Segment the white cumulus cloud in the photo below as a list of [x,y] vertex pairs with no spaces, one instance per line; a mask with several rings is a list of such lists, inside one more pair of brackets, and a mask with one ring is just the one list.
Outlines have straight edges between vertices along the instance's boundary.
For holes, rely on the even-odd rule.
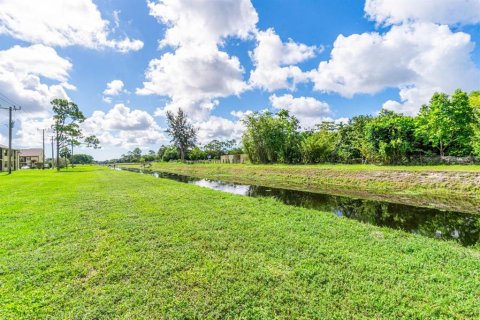
[[317,47],[294,42],[291,38],[285,44],[272,28],[265,31],[260,31],[256,34],[257,46],[250,54],[256,68],[251,72],[249,81],[252,86],[264,89],[264,90],[273,91],[280,89],[287,89],[294,90],[297,83],[306,81],[308,77],[296,64],[302,62],[315,56]]
[[475,24],[480,23],[480,0],[383,0],[366,0],[365,7],[365,12],[370,19],[382,24],[396,24],[406,22],[416,21],[431,22],[441,24]]
[[[72,65],[70,61],[59,56],[54,49],[43,45],[34,45],[27,47],[22,47],[17,45],[9,49],[0,51],[0,92],[7,94],[9,98],[23,107],[25,111],[31,114],[45,114],[50,108],[50,101],[54,98],[68,98],[65,89],[71,90],[76,88],[68,83],[69,73],[72,67]],[[49,79],[48,83],[45,79]]]
[[127,37],[119,39],[112,39],[109,28],[109,22],[103,19],[96,5],[90,0],[44,0],[40,1],[20,0],[0,0],[0,34],[6,34],[17,39],[32,43],[63,47],[77,45],[89,48],[112,48],[121,52],[136,51],[143,47],[143,42],[139,40],[133,40]]
[[216,98],[239,94],[248,88],[243,79],[244,70],[238,58],[230,55],[219,48],[227,37],[234,37],[245,39],[254,31],[258,18],[256,11],[249,0],[227,0],[219,1],[201,0],[197,1],[177,0],[160,0],[155,2],[149,1],[150,14],[167,27],[164,38],[160,42],[162,46],[169,46],[173,47],[173,52],[166,52],[159,58],[151,60],[145,74],[146,80],[141,88],[137,88],[137,94],[155,94],[171,98],[163,110],[158,110],[156,114],[161,114],[168,110],[184,108],[193,118],[206,120],[210,111],[217,103]]
[[255,26],[258,20],[258,16],[250,0],[197,0],[193,1],[189,0],[159,0],[157,1],[148,1],[148,5],[150,9],[150,14],[155,17],[163,24],[168,26],[164,39],[161,41],[161,45],[182,46],[212,44],[216,44],[228,37],[233,36],[244,39],[248,37],[251,32],[255,30]]
[[102,145],[119,147],[128,149],[132,147],[152,145],[160,145],[167,140],[162,129],[155,121],[153,117],[146,111],[137,109],[132,109],[122,104],[117,104],[106,112],[102,111],[94,111],[92,115],[86,119],[82,126],[87,134],[96,134]]
[[471,56],[474,46],[469,34],[461,32],[452,32],[448,26],[429,23],[408,23],[393,27],[384,34],[375,32],[351,35],[347,37],[340,35],[335,41],[330,60],[321,62],[317,70],[310,73],[315,89],[324,92],[335,92],[349,98],[358,93],[375,94],[386,88],[400,88],[400,101],[390,101],[386,103],[385,107],[409,114],[413,114],[417,112],[421,104],[426,103],[434,91],[452,92],[456,87],[468,90],[476,88],[480,85],[480,71],[473,62]]
[[288,111],[298,119],[302,128],[311,128],[322,121],[330,119],[328,117],[331,113],[330,107],[327,102],[320,101],[312,97],[306,97],[302,96],[296,98],[289,94],[278,96],[274,94],[269,99],[273,107],[277,109],[283,109]]
[[220,140],[229,140],[234,139],[240,142],[242,134],[244,130],[244,124],[240,121],[232,121],[228,119],[222,117],[214,116],[210,116],[207,120],[194,123],[194,125],[198,130],[198,139],[200,143],[205,144],[215,139]]
[[107,83],[107,87],[103,92],[104,95],[114,96],[118,95],[123,92],[124,84],[122,80],[112,80],[111,82]]
[[238,59],[214,48],[196,51],[181,47],[173,53],[166,53],[159,59],[151,60],[145,75],[146,79],[143,88],[137,89],[137,94],[154,94],[171,97],[171,100],[166,109],[173,110],[181,107],[194,116],[207,112],[215,106],[214,98],[227,96],[241,93],[246,86],[242,79],[243,69]]

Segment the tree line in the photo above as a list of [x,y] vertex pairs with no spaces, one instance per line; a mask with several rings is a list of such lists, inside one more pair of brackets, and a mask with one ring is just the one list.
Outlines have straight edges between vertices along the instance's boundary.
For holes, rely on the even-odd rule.
[[462,157],[471,156],[480,156],[480,91],[475,91],[468,94],[460,89],[450,96],[444,93],[435,93],[428,104],[422,106],[417,116],[413,117],[382,109],[377,116],[355,116],[345,123],[322,122],[310,130],[301,130],[297,119],[284,109],[277,113],[265,112],[248,115],[244,120],[246,129],[243,135],[243,148],[253,163],[345,163],[362,162],[392,164],[410,163],[423,159],[448,156]]
[[123,155],[116,161],[125,162],[220,159],[221,155],[246,153],[252,163],[366,163],[403,164],[419,162],[432,162],[442,157],[449,156],[459,157],[480,156],[480,91],[474,91],[469,94],[461,90],[456,90],[453,94],[435,93],[427,104],[422,105],[417,116],[409,116],[383,109],[376,116],[362,115],[353,117],[346,123],[321,122],[312,129],[304,130],[300,127],[298,119],[285,110],[274,113],[268,111],[254,113],[246,116],[243,120],[245,127],[240,147],[235,140],[214,140],[203,146],[197,146],[197,131],[188,120],[186,114],[179,108],[177,115],[167,111],[168,132],[171,138],[171,145],[161,146],[157,152],[151,150],[144,155],[139,147]]
[[[194,161],[199,160],[218,160],[222,155],[233,154],[238,154],[243,152],[241,147],[238,147],[236,140],[219,140],[215,139],[202,146],[196,145],[186,150],[184,160],[190,160]],[[158,161],[162,161],[166,162],[171,161],[181,161],[181,153],[178,147],[173,144],[169,145],[163,145],[155,152],[154,150],[150,150],[145,153],[138,147],[122,155],[116,162],[125,163],[147,162]]]
[[196,145],[198,131],[193,126],[188,119],[186,113],[180,108],[177,113],[167,112],[167,121],[168,127],[167,132],[171,138],[171,145],[162,145],[156,153],[154,150],[149,150],[146,154],[142,154],[142,150],[138,147],[122,155],[116,162],[126,163],[133,162],[168,161],[203,160],[211,160],[220,159],[221,155],[243,153],[241,147],[238,147],[236,140],[213,140],[203,146]]

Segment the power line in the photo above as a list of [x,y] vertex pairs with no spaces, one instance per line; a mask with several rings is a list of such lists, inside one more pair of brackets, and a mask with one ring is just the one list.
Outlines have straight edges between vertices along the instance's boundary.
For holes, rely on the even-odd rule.
[[8,105],[14,105],[6,99],[5,99],[0,96],[0,100],[4,102]]
[[0,99],[9,104],[15,105],[19,105],[11,99],[9,98],[1,92],[0,93]]
[[1,92],[0,93],[0,100],[5,102],[8,105],[14,107],[14,106],[18,106],[19,108],[18,110],[22,112],[22,114],[24,113],[28,113],[28,111],[24,110],[21,105],[17,103]]

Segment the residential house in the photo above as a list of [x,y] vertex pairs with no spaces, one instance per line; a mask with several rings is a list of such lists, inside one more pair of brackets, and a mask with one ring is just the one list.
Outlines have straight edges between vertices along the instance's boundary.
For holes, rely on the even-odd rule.
[[19,158],[20,162],[20,167],[27,166],[34,168],[43,163],[43,149],[41,148],[33,148],[29,149],[21,149]]
[[[8,171],[9,166],[8,165],[9,161],[8,150],[8,146],[2,145],[0,143],[0,171]],[[12,147],[12,156],[11,154],[12,164],[11,169],[16,171],[19,167],[19,150],[17,149],[13,149]]]

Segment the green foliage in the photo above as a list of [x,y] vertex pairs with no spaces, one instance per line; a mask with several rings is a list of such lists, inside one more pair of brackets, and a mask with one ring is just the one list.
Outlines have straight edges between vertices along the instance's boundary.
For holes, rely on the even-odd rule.
[[147,162],[151,162],[156,160],[157,159],[156,155],[146,154],[141,157],[141,161]]
[[178,148],[174,146],[169,146],[164,150],[162,159],[160,160],[165,161],[179,160],[180,158],[178,150]]
[[260,113],[256,113],[247,116],[244,120],[246,129],[243,135],[243,147],[252,162],[265,163],[273,163],[277,162],[284,163],[297,163],[301,162],[301,153],[300,149],[301,137],[298,120],[294,116],[290,116],[287,110],[282,110],[276,114],[268,112]]
[[70,150],[67,146],[60,148],[60,157],[61,157],[66,159],[71,157],[71,154]]
[[377,116],[355,116],[345,124],[323,123],[311,131],[301,132],[296,119],[283,110],[276,114],[268,112],[251,114],[244,119],[246,129],[243,135],[243,147],[253,163],[297,163],[302,161],[308,163],[319,163],[331,161],[344,163],[361,162],[392,164],[399,164],[419,161],[435,155],[464,157],[474,154],[480,156],[480,91],[474,91],[469,96],[463,91],[457,89],[452,96],[442,93],[435,93],[429,104],[422,106],[418,117],[410,117],[383,109]]
[[86,118],[75,103],[64,99],[53,99],[51,103],[54,116],[53,117],[54,122],[52,128],[55,133],[57,156],[56,164],[57,166],[57,170],[60,170],[60,162],[61,152],[65,155],[66,151],[64,150],[68,145],[78,144],[78,139],[82,138],[82,133],[79,124],[85,121]]
[[467,156],[471,154],[472,150],[472,144],[474,117],[473,109],[469,102],[468,95],[463,91],[457,89],[451,98],[447,94],[441,93],[435,93],[432,98],[429,104],[422,106],[419,114],[416,118],[416,127],[417,136],[426,143],[430,144],[433,148],[438,149],[440,156],[450,155],[455,156]]
[[83,154],[74,154],[72,157],[72,163],[77,164],[92,164],[94,159],[91,155]]
[[141,149],[137,147],[138,148],[136,148],[132,151],[132,155],[137,161],[141,158],[142,154],[142,153]]
[[168,146],[163,145],[158,149],[157,154],[157,158],[160,160],[162,160],[165,152],[168,148]]
[[226,141],[218,140],[213,140],[206,144],[203,149],[207,158],[210,159],[219,159],[223,155],[229,154],[229,152],[237,145],[236,140],[232,139],[234,140],[224,140]]
[[[55,133],[57,156],[56,164],[58,170],[62,167],[60,164],[60,157],[69,158],[73,157],[73,147],[82,145],[81,139],[84,137],[79,125],[84,122],[86,118],[75,103],[64,99],[55,99],[51,101],[53,113],[54,124],[51,126]],[[94,134],[84,139],[83,143],[89,148],[100,149],[100,141]],[[70,160],[73,167],[73,159]]]
[[347,124],[339,124],[337,128],[339,137],[337,146],[336,153],[340,161],[348,163],[356,159],[361,159],[363,163],[369,155],[369,146],[365,136],[365,127],[373,118],[369,116],[357,116],[352,118],[351,118]]
[[191,160],[204,160],[206,157],[206,152],[197,146],[195,146],[190,150],[188,154],[188,158]]
[[189,148],[194,147],[196,142],[197,130],[190,124],[184,111],[180,108],[175,116],[170,110],[166,112],[168,128],[167,131],[172,138],[172,142],[179,150],[180,154],[180,158],[183,162],[186,157]]
[[123,163],[133,162],[137,162],[141,161],[142,157],[142,153],[141,149],[138,147],[131,151],[128,151],[127,154],[123,154],[119,160],[119,162],[125,162]]
[[480,91],[472,91],[469,96],[469,102],[472,108],[473,108],[474,120],[472,124],[473,135],[472,142],[472,148],[475,155],[480,157]]
[[234,147],[229,150],[227,150],[227,154],[230,155],[239,154],[243,154],[244,152],[242,147],[240,146],[236,146],[238,147]]
[[[246,153],[253,163],[322,163],[327,162],[400,164],[433,161],[439,156],[468,156],[474,154],[480,157],[480,91],[473,91],[469,95],[458,89],[452,96],[442,93],[435,93],[429,104],[422,107],[418,116],[412,117],[385,110],[374,116],[355,116],[345,123],[322,122],[312,130],[301,131],[298,120],[284,109],[275,114],[270,112],[262,112],[249,115],[243,120],[246,128],[242,138],[242,147],[237,146],[236,140],[213,140],[202,147],[195,147],[196,131],[189,123],[182,110],[176,115],[169,113],[169,132],[177,152],[172,151],[171,146],[162,146],[158,149],[156,160],[167,161],[187,158],[193,160],[219,159],[222,155]],[[121,162],[140,162],[141,154],[130,152],[121,157]],[[154,161],[153,150],[148,157],[148,161]]]
[[98,138],[94,135],[92,135],[85,138],[84,142],[88,148],[89,147],[96,149],[100,149],[100,142]]
[[302,158],[304,163],[319,163],[332,162],[334,159],[334,153],[336,148],[338,136],[338,132],[334,131],[333,127],[328,127],[322,126],[319,131],[307,133],[301,142],[300,150],[301,148]]
[[369,152],[365,155],[369,160],[378,161],[388,164],[400,164],[408,161],[415,150],[415,124],[413,118],[394,113],[395,112],[382,109],[379,115],[371,119],[365,126],[365,137]]

